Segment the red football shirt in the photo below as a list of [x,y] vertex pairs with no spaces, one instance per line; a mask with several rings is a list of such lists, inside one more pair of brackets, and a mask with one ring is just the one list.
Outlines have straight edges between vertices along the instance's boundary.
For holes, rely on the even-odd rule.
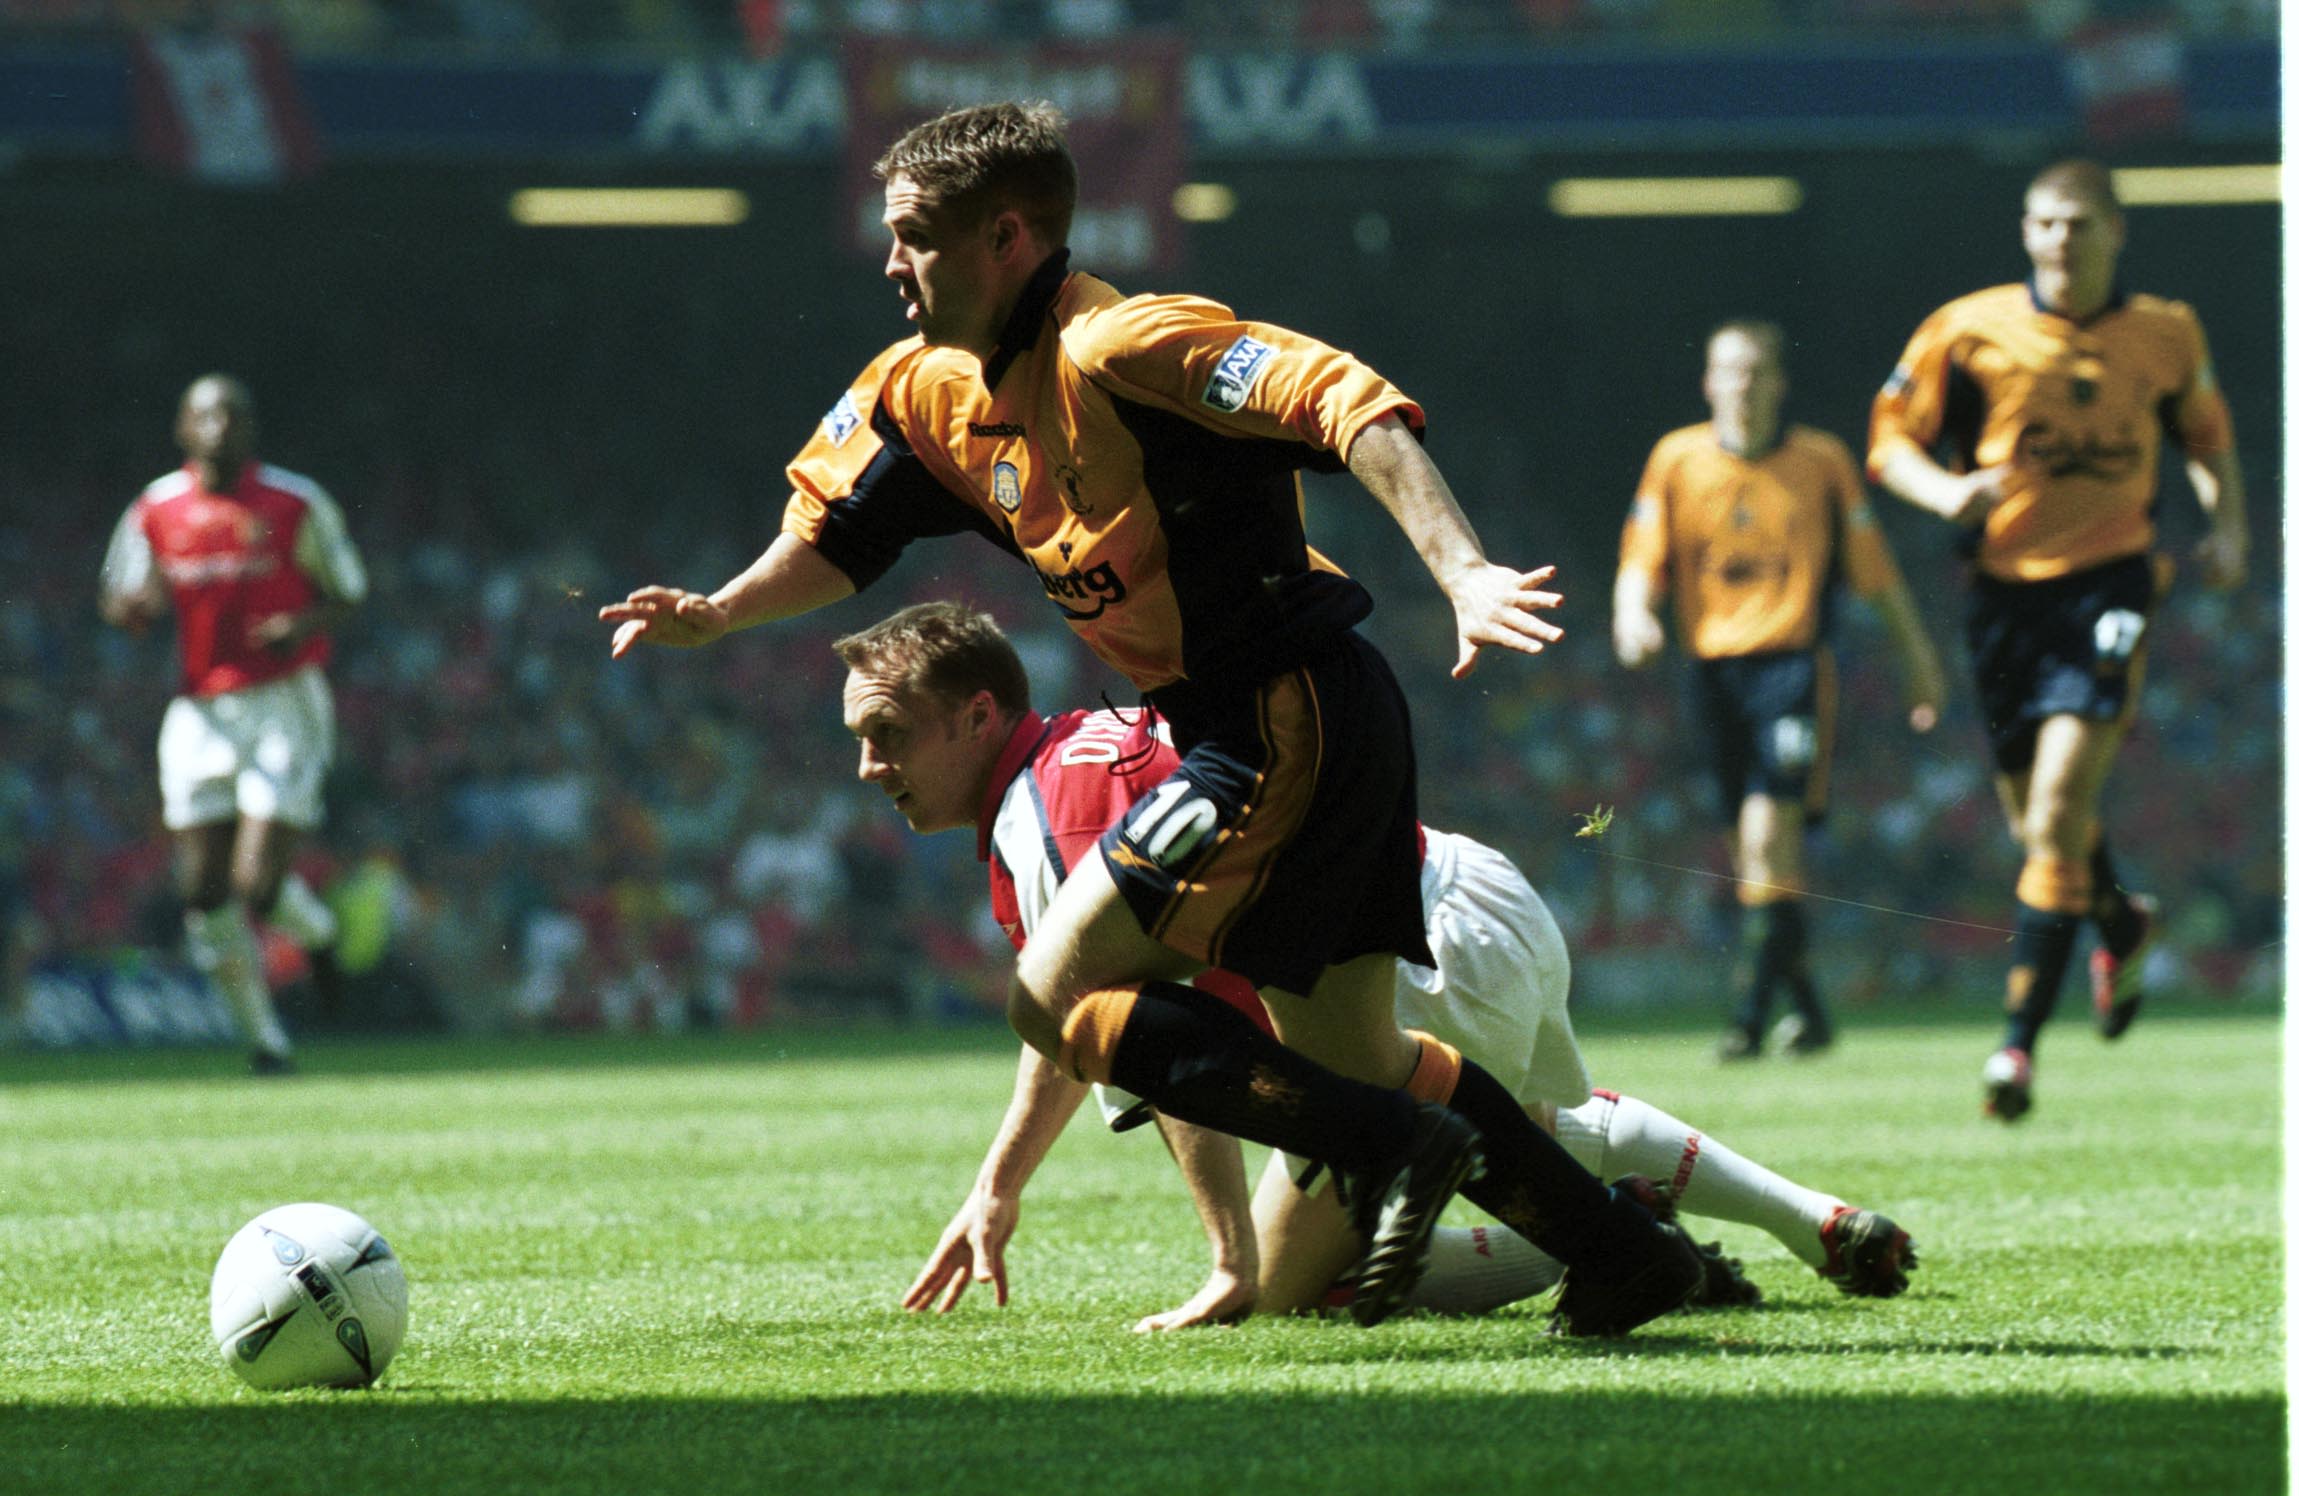
[[105,563],[105,586],[121,594],[143,588],[155,568],[169,590],[176,615],[183,695],[210,696],[261,684],[330,658],[329,637],[317,633],[288,650],[267,649],[250,639],[251,628],[270,616],[307,610],[320,595],[355,603],[365,595],[365,573],[333,500],[310,478],[251,461],[227,490],[209,491],[188,465],[153,482],[132,503],[115,532]]
[[[993,912],[1018,951],[1072,868],[1092,855],[1103,832],[1177,767],[1180,758],[1146,711],[1069,712],[1049,721],[1029,713],[1017,727],[1000,760],[978,820],[978,854],[989,866]],[[1201,974],[1195,984],[1234,1006],[1268,1031],[1268,1016],[1250,983],[1233,973],[1216,970]]]

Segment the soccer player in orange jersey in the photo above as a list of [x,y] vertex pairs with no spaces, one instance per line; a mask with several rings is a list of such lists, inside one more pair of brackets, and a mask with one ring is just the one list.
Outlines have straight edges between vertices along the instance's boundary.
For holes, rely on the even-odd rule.
[[1868,470],[1890,490],[1966,530],[1974,569],[1964,627],[2009,825],[2025,856],[2016,887],[2017,933],[2007,988],[2008,1030],[1982,1072],[1986,1112],[2009,1123],[2031,1109],[2035,1043],[2057,1000],[2081,924],[2092,921],[2100,938],[2091,963],[2095,1018],[2105,1038],[2120,1037],[2140,1007],[2140,963],[2157,919],[2153,900],[2120,885],[2100,813],[2112,761],[2135,712],[2151,614],[2170,569],[2156,551],[2153,515],[2163,439],[2174,438],[2210,527],[2195,556],[2205,585],[2229,589],[2243,580],[2248,544],[2241,469],[2200,323],[2187,304],[2123,290],[2116,272],[2127,229],[2110,172],[2093,161],[2050,165],[2028,186],[2021,230],[2033,277],[1950,301],[1921,324],[1874,406]]
[[[690,646],[839,600],[880,577],[912,539],[972,532],[1024,563],[1048,604],[1172,724],[1181,763],[1065,880],[1016,967],[1007,1016],[1029,1046],[1071,1079],[1117,1084],[1169,1115],[1320,1160],[1343,1182],[1371,1241],[1354,1313],[1365,1324],[1395,1312],[1421,1272],[1437,1213],[1460,1190],[1568,1264],[1559,1317],[1575,1333],[1617,1333],[1672,1309],[1700,1283],[1700,1261],[1685,1236],[1579,1166],[1483,1069],[1464,1063],[1437,1105],[1402,1090],[1422,1057],[1392,1016],[1396,962],[1430,963],[1419,901],[1414,764],[1404,699],[1383,658],[1355,630],[1372,597],[1304,541],[1299,469],[1348,470],[1397,521],[1453,606],[1459,675],[1489,646],[1534,654],[1558,637],[1547,573],[1491,563],[1420,439],[1421,407],[1347,353],[1193,296],[1128,295],[1069,267],[1066,240],[1078,183],[1055,110],[1003,103],[956,111],[909,130],[881,159],[891,280],[917,332],[881,352],[839,396],[793,464],[783,532],[754,564],[710,595],[648,586],[603,609],[619,657],[639,643]],[[1236,970],[1261,988],[1282,1044],[1182,979],[1210,965]]]
[[1748,953],[1739,1006],[1719,1052],[1730,1060],[1761,1054],[1775,994],[1785,991],[1794,1009],[1782,1022],[1782,1047],[1791,1054],[1817,1054],[1833,1042],[1833,1025],[1808,963],[1802,849],[1804,831],[1824,813],[1836,694],[1835,664],[1827,636],[1839,576],[1877,607],[1904,667],[1911,727],[1922,733],[1934,726],[1944,692],[1943,672],[1871,510],[1850,452],[1832,435],[1780,420],[1786,385],[1780,329],[1766,322],[1738,319],[1710,335],[1702,387],[1713,419],[1664,436],[1650,457],[1624,532],[1614,598],[1615,652],[1633,670],[1653,659],[1665,641],[1656,602],[1673,589],[1682,645],[1695,660],[1694,687],[1727,822]]

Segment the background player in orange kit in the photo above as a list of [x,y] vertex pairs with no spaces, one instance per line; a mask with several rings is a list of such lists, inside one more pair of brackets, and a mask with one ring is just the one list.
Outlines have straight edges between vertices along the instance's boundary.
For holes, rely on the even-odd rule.
[[335,939],[334,914],[288,870],[300,836],[321,821],[323,783],[335,749],[334,704],[323,671],[331,652],[330,633],[366,595],[366,573],[334,500],[312,479],[255,460],[256,420],[252,397],[237,379],[215,373],[195,380],[182,395],[174,433],[187,462],[146,487],[120,519],[104,561],[99,605],[107,621],[139,633],[173,611],[182,678],[159,732],[159,768],[165,823],[175,835],[189,956],[220,988],[252,1047],[251,1066],[259,1074],[291,1070],[290,1041],[273,1005],[250,917],[274,921],[308,950],[324,951]]
[[1780,328],[1766,321],[1736,320],[1717,327],[1708,340],[1702,388],[1713,418],[1662,437],[1649,459],[1622,537],[1613,606],[1616,654],[1632,670],[1655,658],[1666,639],[1656,603],[1673,589],[1681,643],[1694,660],[1693,690],[1731,839],[1735,891],[1743,909],[1744,969],[1739,1004],[1719,1052],[1728,1059],[1761,1054],[1774,996],[1784,990],[1793,1005],[1780,1040],[1790,1054],[1815,1054],[1833,1043],[1834,1026],[1808,963],[1802,846],[1806,829],[1824,814],[1837,699],[1836,662],[1828,639],[1839,577],[1876,606],[1901,660],[1912,728],[1926,733],[1935,725],[1945,689],[1940,663],[1867,501],[1856,465],[1841,440],[1813,428],[1780,422],[1787,385]]
[[[1071,1078],[1118,1084],[1175,1117],[1321,1160],[1348,1189],[1371,1243],[1353,1312],[1368,1325],[1395,1311],[1419,1275],[1438,1213],[1483,1162],[1468,1195],[1569,1264],[1559,1320],[1577,1333],[1617,1333],[1676,1307],[1702,1277],[1691,1243],[1573,1161],[1486,1072],[1468,1063],[1439,1107],[1404,1093],[1421,1055],[1393,1024],[1395,963],[1428,963],[1416,861],[1416,777],[1405,701],[1384,659],[1353,628],[1372,608],[1370,593],[1305,544],[1299,469],[1348,470],[1401,526],[1454,608],[1459,674],[1489,645],[1533,653],[1558,636],[1546,576],[1492,564],[1419,438],[1421,407],[1349,354],[1193,296],[1124,295],[1067,264],[1078,183],[1057,112],[1002,103],[955,111],[911,129],[879,161],[891,242],[886,269],[919,332],[881,352],[839,397],[795,462],[783,533],[755,563],[710,596],[651,586],[601,610],[619,656],[639,642],[690,646],[839,600],[880,577],[912,539],[972,531],[1027,563],[1051,607],[1173,725],[1181,765],[1065,879],[1009,985],[1007,1015],[1022,1039]],[[1283,1045],[1181,979],[1217,964],[1261,987]]]
[[2154,508],[2163,438],[2174,437],[2210,527],[2195,556],[2206,585],[2231,589],[2243,580],[2248,546],[2242,473],[2199,319],[2187,304],[2123,290],[2115,271],[2127,228],[2109,171],[2078,159],[2046,167],[2027,187],[2021,231],[2033,278],[1976,292],[1941,307],[1920,326],[1874,405],[1868,470],[1894,493],[1968,530],[1974,569],[1964,628],[2008,822],[2025,856],[2016,889],[2017,936],[2007,987],[2008,1028],[1982,1074],[1987,1113],[2009,1123],[2031,1109],[2035,1043],[2058,998],[2081,923],[2094,922],[2101,940],[2092,962],[2094,1015],[2105,1038],[2127,1030],[2141,1002],[2140,960],[2156,921],[2153,901],[2121,887],[2103,828],[2102,804],[2115,755],[2136,710],[2151,614],[2169,575],[2168,559],[2155,555]]

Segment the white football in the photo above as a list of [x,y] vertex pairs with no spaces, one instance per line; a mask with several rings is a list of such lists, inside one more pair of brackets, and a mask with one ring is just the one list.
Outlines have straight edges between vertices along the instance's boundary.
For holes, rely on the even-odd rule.
[[211,1330],[225,1362],[244,1381],[265,1391],[314,1386],[362,1386],[380,1376],[402,1343],[407,1321],[407,1284],[400,1261],[383,1237],[360,1215],[326,1204],[298,1203],[267,1210],[238,1231],[222,1249],[211,1283]]

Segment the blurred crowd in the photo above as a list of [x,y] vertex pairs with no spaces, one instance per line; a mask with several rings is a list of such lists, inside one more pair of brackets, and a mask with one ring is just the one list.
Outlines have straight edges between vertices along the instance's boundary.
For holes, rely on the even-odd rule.
[[[969,836],[915,837],[855,778],[830,639],[910,600],[958,594],[1003,617],[1031,664],[1041,707],[1135,703],[1067,637],[997,552],[967,540],[920,547],[881,587],[841,610],[698,652],[651,651],[611,664],[595,603],[642,578],[710,586],[743,564],[773,528],[775,501],[759,505],[756,534],[703,524],[654,531],[577,508],[555,534],[490,532],[483,505],[419,502],[420,477],[385,465],[316,474],[342,499],[376,582],[334,664],[342,746],[326,827],[303,863],[345,922],[343,957],[376,1013],[470,1029],[739,1027],[836,1015],[905,1021],[991,1012],[1009,961]],[[1487,838],[1519,858],[1554,906],[1575,947],[1584,1001],[1684,1001],[1682,980],[1640,994],[1631,980],[1654,951],[1723,967],[1731,926],[1718,827],[1673,669],[1628,676],[1610,662],[1601,617],[1577,616],[1578,645],[1449,683],[1449,618],[1407,549],[1313,489],[1318,537],[1384,599],[1372,626],[1414,694],[1427,820]],[[109,525],[166,453],[151,441],[152,470],[0,460],[0,902],[17,968],[173,948],[180,934],[154,780],[154,733],[174,678],[168,640],[133,640],[96,622],[93,584]],[[2180,589],[2155,634],[2140,727],[2122,758],[2109,814],[2128,877],[2165,894],[2171,922],[2158,977],[2219,993],[2280,990],[2281,597],[2269,575],[2232,597]],[[1815,859],[1825,968],[1852,1007],[1955,987],[1961,960],[1978,957],[1975,1000],[1995,981],[2015,860],[1992,797],[1967,694],[1933,739],[1907,734],[1877,625],[1848,614],[1844,710],[1831,815]],[[1954,602],[1924,593],[1935,631],[1950,642]],[[1601,807],[1612,814],[1602,837],[1575,835]]]
[[510,58],[598,54],[673,56],[829,43],[848,35],[905,35],[958,43],[1112,40],[1135,30],[1180,29],[1205,44],[1257,47],[1338,46],[1410,51],[1592,38],[1674,38],[1939,32],[2062,37],[2092,22],[2167,21],[2194,35],[2274,35],[2280,20],[2278,0],[1277,0],[1243,7],[1220,0],[390,0],[0,0],[0,33],[31,37],[96,37],[131,28],[226,24],[275,26],[295,50],[317,55],[387,53]]

